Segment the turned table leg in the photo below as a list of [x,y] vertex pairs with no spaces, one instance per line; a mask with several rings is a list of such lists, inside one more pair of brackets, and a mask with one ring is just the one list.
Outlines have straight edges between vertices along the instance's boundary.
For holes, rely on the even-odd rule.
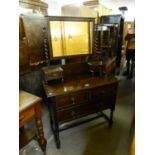
[[57,109],[56,108],[55,104],[51,104],[53,105],[49,104],[48,109],[49,107],[50,118],[51,126],[54,136],[57,149],[60,149],[60,144],[59,131],[59,127],[57,117],[56,111],[53,109]]
[[46,143],[47,143],[45,138],[44,137],[43,127],[42,123],[41,114],[41,105],[39,104],[37,104],[36,109],[35,113],[36,111],[36,118],[35,116],[36,123],[38,134],[38,140],[41,147],[44,152],[46,151]]
[[111,127],[113,123],[113,115],[114,109],[111,109],[110,114],[109,127]]

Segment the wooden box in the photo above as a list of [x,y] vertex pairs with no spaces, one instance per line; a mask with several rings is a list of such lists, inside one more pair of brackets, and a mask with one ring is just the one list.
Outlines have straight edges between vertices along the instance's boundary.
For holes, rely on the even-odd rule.
[[63,69],[59,66],[49,66],[42,68],[44,76],[45,83],[46,82],[50,82],[48,81],[60,79],[63,80]]

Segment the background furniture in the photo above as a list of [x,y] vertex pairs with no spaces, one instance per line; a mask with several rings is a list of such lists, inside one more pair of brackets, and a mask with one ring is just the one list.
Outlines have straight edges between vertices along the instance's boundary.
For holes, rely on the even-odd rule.
[[47,10],[48,6],[48,4],[40,0],[19,0],[19,5],[22,9],[23,8],[27,9],[27,11],[32,10],[33,13],[38,13],[38,12],[42,14],[47,15],[48,14]]
[[102,57],[109,58],[111,58],[117,55],[117,49],[118,43],[117,39],[118,35],[118,30],[117,25],[113,24],[96,24],[95,27],[95,34],[94,38],[95,42],[94,47],[95,53],[102,54]]
[[104,15],[106,16],[101,16],[100,19],[100,24],[116,24],[118,27],[118,31],[117,42],[118,40],[117,48],[117,52],[116,63],[116,67],[119,68],[120,68],[121,60],[122,45],[123,39],[123,35],[124,23],[124,19],[122,15]]
[[49,14],[48,13],[47,11],[48,7],[48,4],[39,0],[19,0],[20,13],[19,16],[19,71],[20,75],[25,73],[34,71],[35,70],[39,68],[37,67],[41,65],[44,63],[44,59],[42,38],[41,31],[42,33],[43,21],[38,17]]
[[[101,76],[91,76],[91,73],[89,71],[89,67],[87,63],[76,63],[70,64],[62,65],[63,71],[64,81],[60,80],[53,80],[47,83],[43,83],[44,88],[47,98],[51,121],[51,126],[55,137],[57,148],[60,148],[59,132],[66,129],[79,124],[84,123],[82,122],[74,123],[67,126],[61,126],[62,123],[70,121],[90,114],[96,113],[98,114],[95,118],[103,116],[108,120],[110,127],[112,124],[113,112],[115,108],[115,105],[117,90],[118,81],[114,77],[108,78]],[[110,117],[108,117],[101,111],[106,109],[110,109]],[[83,122],[85,122],[95,119],[93,118]]]
[[105,68],[104,72],[109,75],[110,74],[114,74],[115,72],[117,57],[117,53],[118,39],[118,28],[116,24],[97,24],[95,25],[94,36],[94,54],[90,61],[91,66],[95,66],[92,64],[99,62],[105,66],[104,68]]
[[[24,128],[23,130],[24,125],[34,118],[35,118],[36,122],[36,124],[38,132],[38,140],[40,145],[43,150],[44,151],[45,151],[46,145],[46,139],[44,137],[43,127],[41,117],[41,104],[40,104],[42,100],[41,98],[24,91],[20,90],[19,93],[19,127],[21,128],[20,139],[20,146],[26,145],[24,143],[28,142],[33,137],[25,137],[27,134],[24,133]],[[22,143],[23,142],[23,145]]]

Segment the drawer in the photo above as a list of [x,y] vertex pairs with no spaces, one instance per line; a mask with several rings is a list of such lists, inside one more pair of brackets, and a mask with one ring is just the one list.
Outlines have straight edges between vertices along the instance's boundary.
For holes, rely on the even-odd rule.
[[91,93],[92,91],[92,95],[105,94],[112,93],[116,92],[116,87],[117,89],[116,85],[112,85],[108,86],[100,87],[92,89]]
[[78,104],[85,103],[89,101],[89,91],[83,91],[81,92],[73,93],[68,95],[60,96],[56,98],[56,105],[58,109],[60,108],[69,106]]
[[116,99],[116,94],[117,90],[116,88],[118,87],[113,86],[115,87],[109,86],[111,87],[102,87],[95,89],[92,90],[91,94],[92,94],[91,98],[91,102],[94,104],[99,104],[99,105],[101,109],[105,109],[114,107]]
[[30,108],[25,110],[21,112],[20,111],[19,118],[19,123],[20,127],[24,126],[27,122],[31,120],[35,115],[35,109],[34,108]]
[[66,110],[59,111],[57,112],[58,120],[59,122],[63,122],[73,120],[77,118],[79,118],[83,116],[85,116],[89,114],[95,113],[95,112],[99,111],[99,107],[98,107],[94,104],[87,104],[85,105],[84,105],[74,108]]
[[104,98],[112,96],[111,97],[115,94],[116,94],[117,90],[115,84],[114,86],[106,87],[101,87],[93,89],[92,88],[91,95],[92,99],[95,100],[101,99]]

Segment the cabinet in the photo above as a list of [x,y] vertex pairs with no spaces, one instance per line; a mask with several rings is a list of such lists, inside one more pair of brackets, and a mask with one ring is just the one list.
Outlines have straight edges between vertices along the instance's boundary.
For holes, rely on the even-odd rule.
[[116,39],[118,43],[117,44],[116,51],[117,49],[116,60],[116,67],[119,68],[121,63],[121,57],[122,47],[123,35],[124,23],[124,19],[122,15],[104,15],[106,16],[101,16],[100,19],[100,24],[112,24],[117,25],[118,30],[118,34]]
[[[33,70],[33,68],[35,68],[39,65],[44,63],[45,61],[44,50],[43,41],[43,37],[41,33],[42,32],[42,28],[45,26],[45,22],[44,18],[40,16],[34,15],[22,14],[24,15],[20,15],[20,20],[23,24],[23,29],[25,36],[24,36],[20,39],[20,43],[24,46],[20,46],[20,62],[22,62],[18,65],[22,66],[24,65],[28,72],[29,71]],[[23,68],[20,67],[20,73],[25,72],[23,69]],[[25,62],[26,62],[26,64],[22,64]]]
[[113,24],[97,24],[95,27],[95,40],[94,47],[95,45],[94,49],[96,54],[100,55],[101,58],[105,60],[113,58],[115,55],[116,57],[117,51],[117,46],[118,44],[117,40],[118,34],[118,29],[117,25]]
[[94,53],[93,57],[90,58],[89,62],[90,68],[90,72],[91,70],[92,74],[99,73],[100,75],[104,74],[109,76],[114,74],[116,65],[117,50],[118,40],[117,42],[118,33],[118,29],[117,25],[113,24],[97,24],[95,25],[94,36]]
[[[61,124],[89,115],[96,113],[96,116],[87,120],[88,121],[104,116],[108,121],[110,127],[112,124],[113,112],[115,108],[118,81],[114,77],[108,78],[96,76],[91,76],[88,68],[87,63],[81,63],[77,64],[70,64],[61,66],[64,72],[64,82],[56,81],[49,83],[42,83],[48,100],[48,105],[50,114],[51,122],[51,126],[55,137],[57,148],[60,148],[60,143],[59,132],[76,125],[83,123],[83,121],[74,123],[67,126],[61,126]],[[110,117],[106,116],[102,111],[106,109],[110,109]],[[81,67],[84,70],[80,70]],[[78,73],[76,72],[78,69]]]
[[[32,70],[36,69],[39,65],[44,63],[45,56],[44,55],[43,48],[42,30],[42,29],[44,26],[44,21],[42,17],[44,16],[42,15],[47,15],[47,10],[48,6],[46,3],[42,2],[39,0],[20,0],[19,2],[20,12],[21,10],[19,17],[19,68],[20,74],[21,74],[32,71]],[[26,10],[26,12],[22,14],[22,10]],[[28,11],[32,10],[31,11],[31,12]]]
[[40,0],[19,0],[19,5],[21,8],[25,8],[27,11],[28,13],[31,9],[31,12],[35,13],[39,13],[38,12],[44,15],[47,15],[48,14],[47,10],[48,6],[49,5],[44,2]]

